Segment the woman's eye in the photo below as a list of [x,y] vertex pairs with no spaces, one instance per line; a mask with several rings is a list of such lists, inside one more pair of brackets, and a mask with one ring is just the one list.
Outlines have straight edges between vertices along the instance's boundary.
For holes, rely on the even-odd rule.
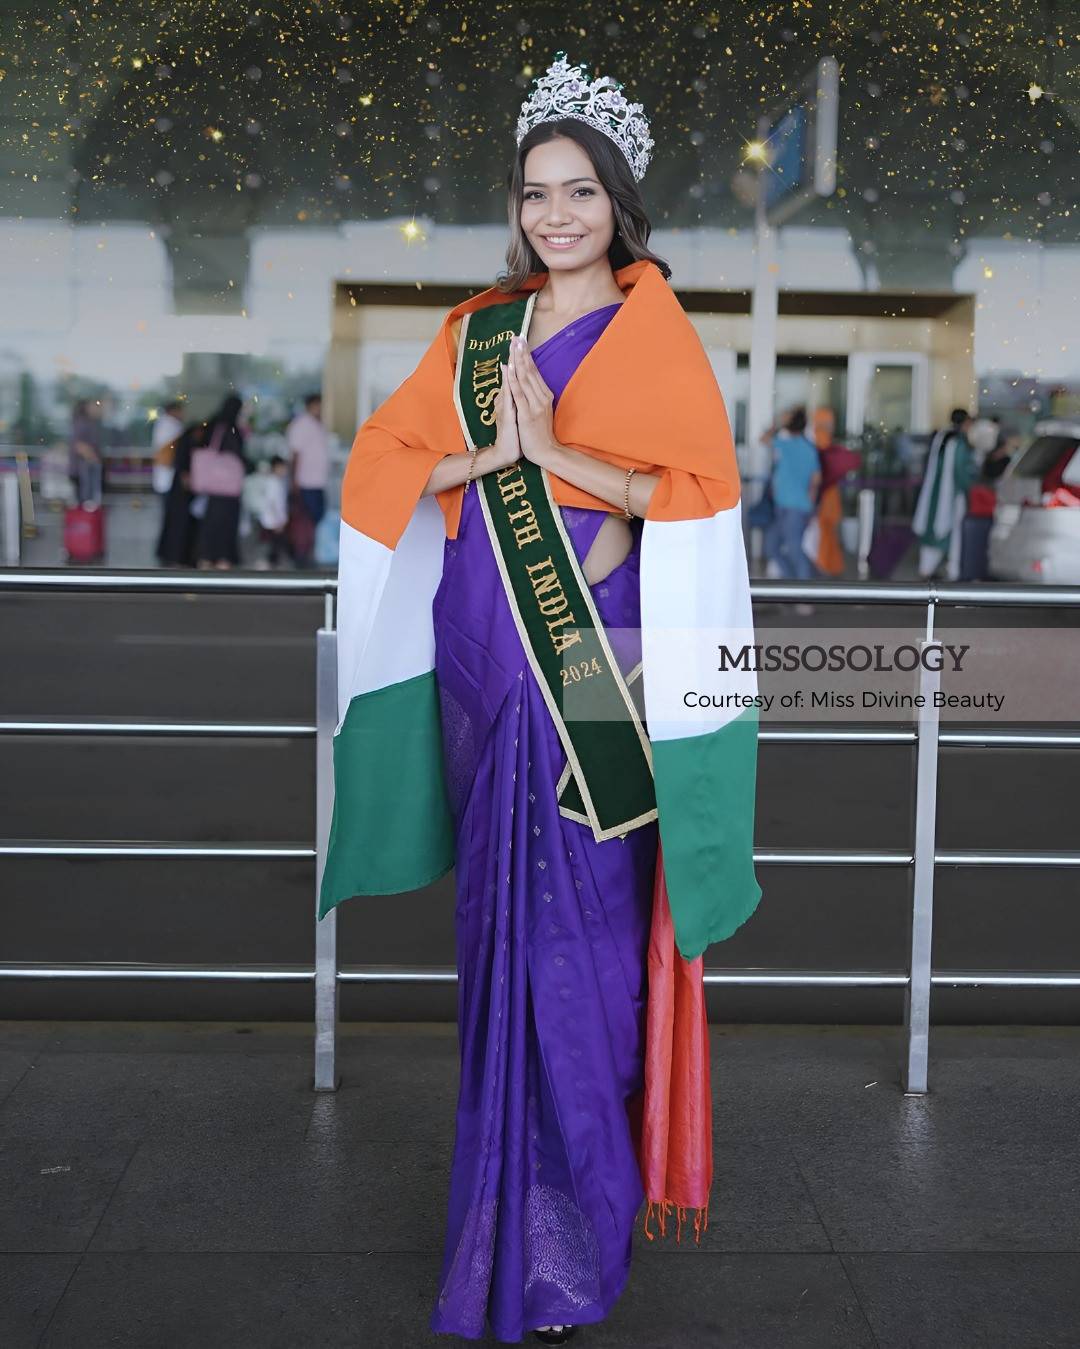
[[583,194],[586,196],[591,196],[595,195],[594,190],[589,188],[581,187],[575,193],[575,195]]
[[541,195],[538,191],[533,190],[525,193],[524,200],[528,201],[540,199]]

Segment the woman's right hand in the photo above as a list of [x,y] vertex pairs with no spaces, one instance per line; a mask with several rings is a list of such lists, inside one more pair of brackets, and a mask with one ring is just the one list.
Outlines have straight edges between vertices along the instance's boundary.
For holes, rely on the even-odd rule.
[[502,380],[498,395],[493,405],[496,418],[497,434],[495,444],[484,453],[484,471],[507,467],[521,459],[521,449],[513,400],[507,381],[505,367],[503,367]]
[[513,400],[507,385],[504,372],[503,382],[492,406],[496,417],[496,440],[494,444],[476,452],[475,463],[469,463],[472,457],[468,452],[447,454],[434,467],[422,492],[422,496],[430,496],[443,491],[461,487],[465,483],[484,474],[510,466],[521,459],[521,449]]

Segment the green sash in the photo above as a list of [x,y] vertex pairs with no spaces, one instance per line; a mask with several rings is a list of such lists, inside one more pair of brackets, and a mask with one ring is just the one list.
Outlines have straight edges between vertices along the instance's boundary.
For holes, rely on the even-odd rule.
[[[617,836],[657,818],[650,745],[610,646],[551,493],[547,472],[525,459],[477,480],[483,512],[518,632],[569,761],[559,785],[560,812],[589,825],[597,841]],[[527,330],[535,296],[481,309],[465,316],[460,335],[454,397],[467,445],[480,450],[496,440],[494,405],[513,336]]]

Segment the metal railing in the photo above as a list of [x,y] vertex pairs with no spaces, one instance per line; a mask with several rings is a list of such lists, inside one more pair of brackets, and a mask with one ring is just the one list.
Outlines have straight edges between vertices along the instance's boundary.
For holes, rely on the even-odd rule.
[[[939,987],[1080,988],[1080,973],[981,973],[932,970],[934,880],[937,866],[1079,867],[1080,852],[940,850],[936,847],[938,756],[940,746],[1080,747],[1080,732],[940,731],[940,713],[928,695],[912,729],[763,728],[762,742],[834,744],[910,744],[916,749],[912,848],[899,850],[755,849],[755,863],[767,866],[861,866],[905,868],[912,874],[907,972],[860,971],[833,973],[790,970],[711,969],[703,976],[707,985],[813,988],[902,988],[905,992],[904,1090],[915,1095],[927,1092],[931,989]],[[270,844],[97,843],[93,842],[0,843],[0,856],[314,858],[316,902],[324,868],[333,804],[332,740],[337,720],[336,634],[334,627],[335,580],[301,575],[253,576],[241,574],[38,572],[0,572],[0,591],[193,592],[323,594],[325,619],[316,634],[316,723],[139,722],[33,719],[0,721],[0,734],[140,735],[313,736],[316,742],[316,839],[314,847]],[[335,1090],[339,991],[343,984],[454,984],[457,972],[451,967],[378,966],[338,967],[336,910],[315,927],[315,966],[222,967],[134,964],[51,965],[14,962],[0,965],[0,979],[222,980],[313,983],[315,992],[315,1085],[317,1090]],[[938,606],[1025,607],[1080,607],[1080,589],[911,584],[879,585],[761,581],[751,586],[755,601],[923,605],[926,613],[923,649],[934,644],[934,620]],[[941,674],[921,663],[920,693],[933,695]]]
[[[35,518],[28,453],[16,447],[9,454],[0,446],[0,565],[17,567],[21,562],[23,534],[33,535],[35,528]],[[7,461],[13,464],[13,470],[6,469]]]

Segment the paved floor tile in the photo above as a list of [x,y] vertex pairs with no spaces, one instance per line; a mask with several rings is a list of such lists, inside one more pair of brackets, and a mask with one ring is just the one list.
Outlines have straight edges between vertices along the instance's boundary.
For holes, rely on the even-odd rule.
[[[439,1257],[408,1255],[265,1255],[238,1254],[92,1255],[85,1256],[44,1337],[40,1349],[80,1349],[87,1345],[164,1349],[226,1346],[230,1349],[346,1349],[423,1349],[427,1346],[462,1347],[469,1342],[430,1334],[428,1323],[439,1272]],[[636,1260],[626,1292],[606,1324],[585,1327],[575,1342],[585,1349],[684,1349],[687,1344],[716,1344],[728,1349],[873,1349],[873,1339],[840,1262],[832,1256],[701,1256],[692,1261]]]
[[106,1345],[120,1349],[414,1349],[463,1346],[471,1342],[430,1333],[428,1323],[439,1272],[437,1256],[189,1254],[131,1256],[95,1254],[84,1258],[41,1344],[41,1349],[86,1349]]
[[0,1145],[0,1251],[12,1253],[80,1252],[85,1249],[134,1153],[131,1146],[107,1146],[73,1137],[68,1140],[45,1143],[17,1142]]
[[299,1138],[306,1127],[314,1097],[309,1068],[298,1054],[195,1054],[41,1053],[34,1069],[24,1077],[0,1108],[0,1138],[58,1139],[75,1126],[82,1138],[134,1141],[203,1127],[211,1132],[266,1131]]
[[357,1138],[413,1139],[419,1146],[434,1146],[452,1135],[458,1091],[459,1057],[455,1038],[414,1036],[403,1040],[388,1038],[355,1040],[344,1046],[340,1055],[341,1086],[334,1096],[320,1099],[335,1116],[338,1128]]
[[688,1346],[715,1346],[719,1349],[875,1349],[872,1335],[838,1257],[828,1255],[710,1254],[681,1261],[660,1257],[636,1259],[626,1291],[606,1324],[593,1328],[577,1342],[585,1349],[621,1349],[646,1345],[651,1349],[684,1349]]
[[0,1049],[0,1107],[31,1070],[38,1053],[33,1049],[13,1049]]
[[48,1255],[0,1254],[0,1341],[6,1349],[36,1349],[43,1334],[80,1260],[77,1255]]
[[998,1251],[1021,1250],[1080,1251],[1080,1143],[1074,1123],[1075,1098],[1066,1109],[1052,1110],[1046,1101],[1041,1115],[1031,1098],[998,1091],[983,1101],[971,1094],[955,1111],[941,1098],[896,1098],[884,1112],[838,1120],[831,1139],[809,1134],[794,1143],[793,1150],[813,1200],[837,1251]]
[[[346,1028],[340,1043],[341,1090],[312,1092],[310,1026],[0,1026],[0,1138],[0,1293],[6,1349],[43,1343],[49,1349],[128,1345],[141,1349],[451,1345],[426,1330],[440,1265],[457,1087],[457,1044],[451,1027]],[[713,1030],[715,1180],[708,1233],[650,1243],[638,1229],[629,1287],[607,1323],[582,1331],[581,1349],[713,1345],[725,1349],[1073,1349],[1080,1343],[1080,1032],[935,1030],[932,1093],[908,1098],[898,1089],[902,1036],[875,1028],[747,1028]]]
[[[705,1252],[830,1252],[830,1242],[789,1148],[782,1141],[743,1139],[715,1150],[713,1185],[708,1227],[696,1242],[692,1224],[683,1228],[681,1241],[676,1240],[677,1225],[671,1216],[665,1237],[649,1241],[639,1220],[634,1241],[643,1252],[689,1255]],[[656,1231],[655,1219],[649,1229]]]
[[250,1138],[227,1136],[147,1143],[140,1148],[101,1221],[91,1247],[95,1251],[367,1252],[372,1251],[436,1252],[442,1249],[450,1162],[450,1140],[420,1155],[410,1143],[360,1142],[329,1129],[299,1143],[263,1135]]
[[938,1254],[852,1255],[843,1259],[880,1349],[1075,1349],[1080,1340],[1080,1255],[1074,1254]]
[[[308,1050],[313,1053],[314,1026],[303,1023],[120,1022],[83,1022],[33,1023],[41,1048],[47,1051],[68,1053],[147,1054],[187,1053],[200,1055],[278,1053],[294,1054],[302,1058]],[[17,1030],[17,1023],[0,1023],[0,1047],[4,1047]]]
[[52,1023],[47,1023],[16,1021],[0,1021],[0,1053],[10,1051],[35,1053],[45,1046]]

